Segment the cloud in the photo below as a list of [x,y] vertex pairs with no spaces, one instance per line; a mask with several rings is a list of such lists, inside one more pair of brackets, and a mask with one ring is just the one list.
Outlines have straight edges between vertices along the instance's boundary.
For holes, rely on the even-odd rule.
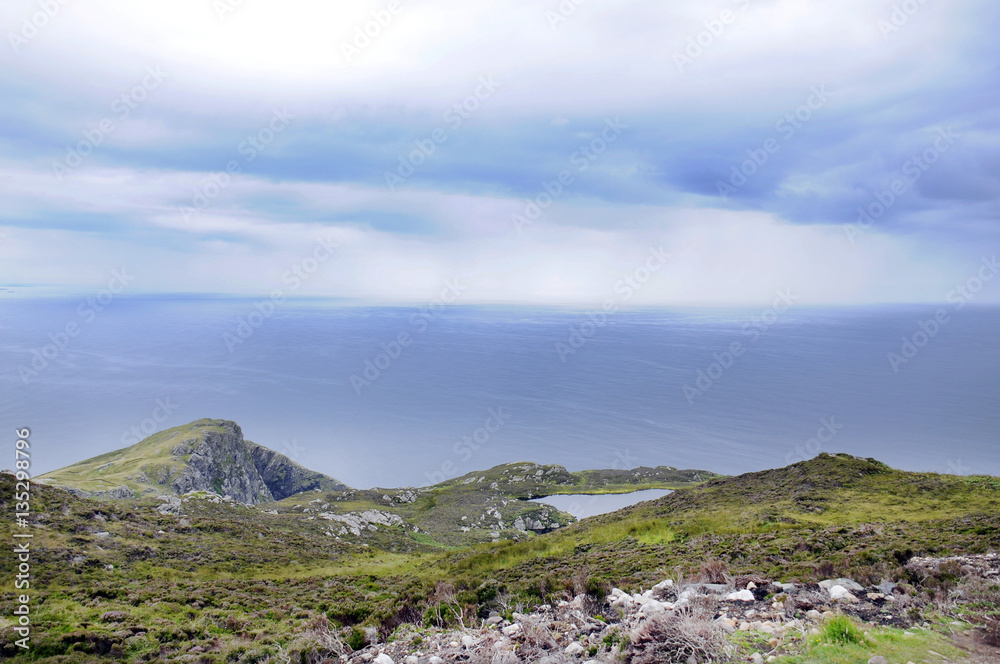
[[[684,257],[636,300],[642,304],[759,301],[792,279],[817,303],[927,300],[1000,240],[997,223],[1000,165],[995,67],[1000,7],[982,0],[924,4],[904,15],[889,1],[828,4],[799,0],[664,4],[638,0],[608,5],[497,0],[486,9],[434,0],[413,4],[400,0],[397,12],[381,1],[334,5],[307,0],[230,3],[224,13],[205,0],[183,0],[156,7],[114,0],[64,4],[42,21],[38,2],[17,0],[0,8],[9,48],[0,49],[0,144],[4,149],[1,225],[10,237],[0,251],[15,252],[0,273],[9,282],[80,286],[126,258],[160,269],[144,286],[155,291],[256,292],[305,252],[319,230],[344,233],[351,251],[309,286],[309,293],[382,300],[420,300],[448,274],[471,274],[480,300],[582,303],[597,300],[650,246],[671,245]],[[929,149],[942,129],[958,136],[851,245],[844,231]],[[518,234],[510,219],[544,198],[564,172],[572,176],[531,227]],[[609,121],[627,126],[609,142],[600,137]],[[278,131],[275,113],[291,119]],[[80,162],[63,173],[53,164]],[[25,246],[45,258],[30,262]]]

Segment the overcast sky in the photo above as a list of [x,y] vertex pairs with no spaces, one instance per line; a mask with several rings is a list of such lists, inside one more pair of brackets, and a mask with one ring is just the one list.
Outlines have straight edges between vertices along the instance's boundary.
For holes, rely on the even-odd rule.
[[[721,0],[710,2],[547,0],[322,2],[307,0],[7,0],[0,8],[0,282],[25,291],[100,288],[117,268],[131,272],[134,292],[326,295],[368,302],[423,302],[436,296],[449,278],[461,280],[465,301],[588,305],[613,296],[625,275],[645,281],[630,304],[750,304],[771,301],[777,289],[792,288],[804,303],[939,302],[1000,246],[1000,65],[1000,4],[987,0]],[[668,255],[661,268],[646,273],[650,252]],[[1000,287],[984,289],[979,301],[1000,301]]]

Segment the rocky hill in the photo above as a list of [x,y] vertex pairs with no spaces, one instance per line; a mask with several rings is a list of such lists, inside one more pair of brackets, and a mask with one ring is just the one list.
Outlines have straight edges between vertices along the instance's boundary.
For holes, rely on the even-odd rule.
[[229,497],[236,502],[251,504],[280,500],[301,492],[312,490],[340,491],[350,488],[336,479],[300,466],[279,453],[244,439],[242,431],[236,423],[224,420],[204,419],[160,432],[132,446],[89,459],[39,477],[38,481],[68,489],[83,496],[128,498],[169,493],[181,495],[192,491],[206,491]]

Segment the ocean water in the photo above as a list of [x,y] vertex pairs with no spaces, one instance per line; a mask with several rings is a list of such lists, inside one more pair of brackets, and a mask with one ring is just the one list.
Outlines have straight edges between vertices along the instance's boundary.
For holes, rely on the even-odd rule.
[[[468,306],[436,310],[402,307],[354,307],[326,301],[286,301],[260,314],[251,300],[122,296],[105,304],[77,299],[6,299],[0,300],[0,423],[12,443],[14,427],[31,427],[34,444],[33,471],[39,473],[130,444],[146,433],[204,417],[235,419],[249,439],[288,454],[298,462],[359,487],[423,485],[501,463],[523,460],[561,464],[570,469],[669,465],[731,474],[779,466],[827,450],[876,457],[902,469],[1000,475],[1000,309],[944,306],[948,321],[932,326],[935,306],[872,308],[793,308],[787,311],[686,309],[625,311],[593,322],[583,310]],[[903,349],[904,336],[918,344]],[[739,342],[739,356],[726,355]]]

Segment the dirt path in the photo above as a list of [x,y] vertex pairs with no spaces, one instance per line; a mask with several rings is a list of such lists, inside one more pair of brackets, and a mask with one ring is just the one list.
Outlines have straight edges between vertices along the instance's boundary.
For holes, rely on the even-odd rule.
[[1000,648],[992,647],[983,643],[980,634],[975,631],[970,630],[966,632],[958,632],[953,635],[952,639],[956,646],[968,653],[968,657],[964,659],[958,664],[1000,664]]

